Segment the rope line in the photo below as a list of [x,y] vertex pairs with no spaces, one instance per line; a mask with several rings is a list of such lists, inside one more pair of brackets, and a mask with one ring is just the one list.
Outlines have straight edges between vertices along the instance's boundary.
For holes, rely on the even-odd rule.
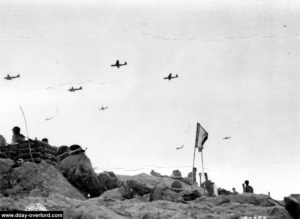
[[[129,169],[129,168],[120,167],[106,168],[112,170],[117,170],[128,171],[128,172],[132,171],[136,171],[154,169],[166,169],[185,168],[191,168],[191,165],[184,165],[180,166],[148,166],[136,168]],[[223,168],[210,168],[204,167],[205,170],[210,171],[221,171],[234,169],[241,168],[259,168],[267,166],[265,165],[256,166],[254,165],[244,165],[242,166],[235,166]],[[269,165],[276,164],[284,164],[284,162],[273,162],[271,163],[269,163]],[[285,162],[286,163],[300,162],[300,159],[297,160]],[[103,168],[96,167],[99,169],[104,170]]]
[[[29,136],[27,123],[25,114],[21,106],[20,107],[21,111],[24,119],[25,125],[27,136]],[[34,162],[33,155],[32,157],[31,147],[30,140],[28,140],[28,146],[30,155],[32,162]]]

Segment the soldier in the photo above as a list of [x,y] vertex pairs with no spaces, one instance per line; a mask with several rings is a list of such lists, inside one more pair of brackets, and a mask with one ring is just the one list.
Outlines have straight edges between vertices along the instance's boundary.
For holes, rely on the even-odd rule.
[[233,187],[232,190],[232,194],[237,195],[239,193],[237,192],[235,187]]
[[243,192],[246,193],[254,193],[253,189],[250,185],[249,187],[249,182],[247,179],[243,185],[242,184],[243,188]]
[[188,178],[193,179],[193,184],[197,184],[196,176],[197,174],[197,169],[195,166],[193,169],[193,172],[188,173]]
[[17,144],[23,141],[25,141],[25,136],[20,133],[21,129],[19,127],[15,127],[11,130],[13,131],[12,142],[13,144]]

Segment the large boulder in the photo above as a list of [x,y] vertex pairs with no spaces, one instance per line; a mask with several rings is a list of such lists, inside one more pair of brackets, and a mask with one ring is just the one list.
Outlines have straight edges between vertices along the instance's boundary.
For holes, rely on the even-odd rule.
[[129,180],[134,180],[139,183],[142,184],[143,184],[152,189],[162,184],[164,184],[170,188],[171,188],[172,183],[179,180],[182,186],[182,191],[185,192],[189,192],[193,190],[198,190],[200,194],[204,194],[204,189],[199,187],[200,186],[194,185],[192,186],[187,184],[181,180],[179,179],[173,179],[169,177],[165,176],[159,177],[151,175],[149,175],[145,173],[143,173],[136,175],[132,176],[118,175],[119,180],[124,183],[125,183]]
[[153,190],[150,187],[145,184],[139,182],[135,180],[127,180],[125,186],[129,188],[130,191],[132,191],[133,195],[137,195],[142,196],[150,193]]
[[172,182],[171,185],[171,189],[176,192],[178,192],[182,191],[182,183],[180,181],[176,180]]
[[163,183],[164,184],[159,185],[152,190],[150,196],[150,201],[165,200],[165,201],[176,202],[183,202],[182,194],[180,192],[174,191],[174,190]]
[[182,196],[184,201],[192,201],[200,197],[201,197],[201,192],[200,194],[199,190],[194,190],[190,192],[184,192]]
[[5,173],[11,170],[15,164],[15,163],[12,159],[6,158],[2,159],[0,159],[0,176],[3,173]]
[[64,218],[71,219],[94,219],[98,218],[107,219],[122,219],[131,218],[128,214],[125,216],[118,212],[123,212],[121,211],[115,211],[106,206],[97,204],[95,204],[88,202],[82,202],[82,203],[75,205],[73,205],[65,209],[64,214]]
[[123,200],[127,199],[131,199],[133,198],[133,194],[132,190],[124,185],[123,185],[119,188],[117,188],[110,190],[105,191],[100,197],[100,200],[108,201]]
[[285,207],[286,209],[293,218],[294,219],[300,219],[300,204],[297,199],[296,199],[292,197],[285,197],[284,200],[285,203]]
[[159,173],[153,170],[151,170],[150,175],[158,177],[162,177],[163,176]]
[[151,192],[150,197],[150,201],[164,200],[167,201],[176,202],[180,202],[185,203],[185,201],[192,201],[200,197],[201,195],[200,191],[199,190],[187,191],[188,190],[183,191],[182,187],[182,183],[179,181],[175,181],[170,185],[172,186],[167,186],[167,185],[163,183],[154,188]]
[[218,195],[229,195],[233,194],[233,193],[227,190],[222,188],[218,188],[217,191]]
[[101,198],[104,200],[120,200],[131,199],[135,197],[142,196],[149,194],[153,190],[145,184],[140,183],[135,180],[127,180],[126,182],[121,184],[118,188],[112,189],[105,192],[101,195]]
[[4,159],[0,159],[0,190],[8,187],[10,183],[8,179],[7,180],[8,173],[12,170],[15,163],[13,160],[6,158],[2,158]]
[[300,194],[292,194],[289,196],[295,199],[300,203]]
[[246,204],[250,204],[256,206],[265,207],[269,207],[282,206],[278,203],[280,202],[275,201],[272,199],[267,195],[259,194],[259,195],[248,193],[242,193],[244,194],[232,195],[227,195],[223,196],[223,195],[216,197],[208,197],[204,196],[200,198],[195,201],[197,203],[209,203],[217,206],[222,205],[225,203],[231,203]]
[[82,200],[85,200],[84,196],[67,181],[62,175],[58,169],[51,165],[42,161],[42,162],[38,164],[30,162],[26,162],[17,167],[12,169],[8,172],[1,174],[0,193],[5,196],[23,195],[30,196],[35,196],[48,197],[52,194],[60,194],[66,197]]
[[79,153],[77,154],[72,154],[62,160],[60,164],[63,174],[69,181],[73,185],[81,191],[86,197],[90,196],[91,197],[98,197],[107,189],[100,185],[97,175],[93,169],[92,166],[90,159],[84,154],[86,153]]
[[103,189],[108,190],[114,189],[118,187],[120,187],[120,182],[114,173],[106,171],[98,174],[98,178],[100,185]]

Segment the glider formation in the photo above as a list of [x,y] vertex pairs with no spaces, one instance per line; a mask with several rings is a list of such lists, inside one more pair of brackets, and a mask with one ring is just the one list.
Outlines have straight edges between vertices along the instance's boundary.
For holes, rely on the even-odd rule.
[[[111,64],[111,67],[115,67],[119,68],[127,65],[127,62],[122,63],[121,64],[119,60],[115,60],[117,61],[113,64]],[[12,80],[18,78],[20,78],[20,74],[15,75],[11,75],[7,74],[8,75],[3,78],[7,80]],[[81,90],[83,90],[82,86],[78,87],[73,87],[73,86],[67,90],[70,92],[75,92]],[[170,80],[177,78],[178,78],[178,75],[172,75],[172,73],[169,74],[169,75],[163,78],[163,79]],[[103,107],[99,108],[100,111],[103,111],[109,108],[107,107],[101,106]],[[53,117],[49,117],[45,118],[45,121],[49,121],[53,119]],[[181,149],[185,146],[182,145],[181,147],[177,147],[176,150]],[[45,89],[50,89],[55,87],[48,87]],[[63,85],[65,85],[64,83]],[[61,86],[60,84],[59,86]]]

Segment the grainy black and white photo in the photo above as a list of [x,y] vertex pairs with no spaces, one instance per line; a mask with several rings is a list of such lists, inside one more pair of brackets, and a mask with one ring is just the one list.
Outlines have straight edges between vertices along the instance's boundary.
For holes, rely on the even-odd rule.
[[116,218],[241,219],[300,219],[300,213],[300,27],[300,2],[292,0],[143,0],[0,0],[0,218],[57,218],[78,219]]

